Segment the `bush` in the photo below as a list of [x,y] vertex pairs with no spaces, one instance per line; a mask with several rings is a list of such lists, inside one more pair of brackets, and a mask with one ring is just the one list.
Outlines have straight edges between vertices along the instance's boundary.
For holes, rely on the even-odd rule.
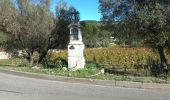
[[9,60],[7,61],[9,61],[11,66],[20,67],[29,67],[30,65],[27,59],[21,58],[17,57],[19,58],[13,58]]
[[68,66],[67,57],[66,59],[67,55],[66,51],[54,52],[50,51],[47,56],[46,59],[45,64],[44,62],[45,67],[50,68],[61,68],[62,70],[63,67],[67,67]]

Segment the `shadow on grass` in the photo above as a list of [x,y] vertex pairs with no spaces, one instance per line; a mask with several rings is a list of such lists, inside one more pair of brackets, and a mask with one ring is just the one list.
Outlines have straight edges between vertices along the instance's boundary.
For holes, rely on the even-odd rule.
[[[131,70],[133,69],[118,68],[114,67],[108,68],[104,68],[105,72],[105,73],[112,74],[127,76],[130,75],[136,76],[140,76],[144,77],[151,76],[162,78],[165,78],[170,77],[170,73],[168,73],[166,74],[162,69],[161,71],[161,67],[160,64],[154,64],[148,69],[135,69]],[[168,72],[170,71],[170,67],[168,69],[169,71]]]
[[104,71],[105,69],[105,73],[113,74],[120,75],[136,75],[134,73],[127,71],[122,70],[124,69],[111,68],[105,68]]

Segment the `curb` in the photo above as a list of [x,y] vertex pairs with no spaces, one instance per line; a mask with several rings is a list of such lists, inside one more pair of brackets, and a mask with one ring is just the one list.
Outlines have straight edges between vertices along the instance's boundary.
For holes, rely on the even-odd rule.
[[123,81],[107,80],[102,80],[94,79],[78,78],[70,77],[58,76],[42,74],[33,73],[25,72],[21,72],[12,70],[0,69],[0,73],[2,73],[14,75],[25,77],[40,79],[46,80],[57,81],[67,82],[74,83],[80,83],[87,84],[98,85],[105,86],[118,87],[133,88],[150,89],[155,89],[166,90],[170,90],[170,84],[163,84],[153,83],[149,83],[133,82]]

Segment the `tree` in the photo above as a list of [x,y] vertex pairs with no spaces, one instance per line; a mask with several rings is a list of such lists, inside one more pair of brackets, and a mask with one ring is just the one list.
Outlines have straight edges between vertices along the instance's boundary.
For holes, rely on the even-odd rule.
[[41,50],[39,59],[38,63],[42,63],[42,61],[46,59],[43,58],[45,58],[47,54],[50,49],[64,49],[66,48],[69,41],[69,30],[68,26],[71,22],[72,18],[72,14],[71,14],[73,10],[77,10],[75,8],[71,6],[72,7],[68,7],[66,2],[62,0],[61,0],[57,3],[56,8],[55,23],[55,29],[53,30],[49,39],[48,47],[44,50]]
[[9,0],[1,0],[0,3],[0,30],[3,31],[7,32],[5,28],[8,23],[8,22],[12,21],[11,15],[12,17],[13,15],[16,11],[15,11],[11,1]]
[[56,8],[56,19],[57,17],[56,21],[57,19],[56,25],[56,29],[59,29],[55,32],[58,33],[54,36],[59,38],[56,39],[57,43],[58,41],[58,45],[57,47],[61,49],[65,49],[67,46],[69,39],[69,34],[70,36],[69,31],[70,31],[68,27],[68,26],[71,22],[72,17],[71,13],[73,8],[74,9],[77,10],[73,7],[68,7],[67,3],[62,0],[60,0],[57,5]]
[[[169,15],[170,9],[169,4],[169,0],[99,0],[100,8],[100,10],[102,14],[102,21],[103,21],[105,25],[109,26],[109,28],[112,27],[117,31],[114,32],[121,33],[134,34],[142,39],[149,46],[157,49],[159,53],[162,67],[166,68],[167,70],[167,61],[165,56],[164,49],[165,48],[169,46],[170,23],[169,19],[170,13]],[[123,25],[125,27],[120,27]],[[117,27],[113,27],[116,26],[117,24]]]
[[49,8],[50,8],[51,0],[15,0],[15,2],[11,2],[11,0],[7,0],[7,1],[3,0],[2,5],[3,10],[0,9],[1,13],[2,11],[0,18],[2,22],[0,22],[1,30],[2,31],[9,34],[10,35],[10,39],[6,42],[4,47],[10,51],[13,51],[24,50],[26,53],[25,57],[29,60],[31,67],[35,62],[33,58],[34,53],[37,52],[39,55],[38,61],[35,63],[41,63],[44,61],[47,54],[50,49],[63,48],[61,49],[66,48],[66,45],[69,39],[69,31],[68,26],[71,20],[71,11],[76,8],[72,7],[68,7],[64,1],[59,1],[56,11],[56,16],[51,12]]
[[107,47],[109,45],[110,41],[110,33],[108,31],[101,29],[101,26],[99,22],[92,22],[92,23],[88,21],[83,21],[81,22],[82,28],[82,30],[83,40],[86,46],[87,47],[91,48],[98,47]]
[[105,29],[110,31],[111,32],[113,37],[115,37],[118,43],[124,45],[132,45],[134,41],[135,42],[139,42],[140,40],[140,38],[136,38],[136,35],[134,30],[132,30],[138,28],[133,24],[136,24],[135,19],[134,13],[132,11],[132,4],[127,0],[117,0],[113,1],[107,0],[99,0],[100,5],[99,7],[100,13],[101,11],[102,16],[101,20],[104,25],[104,27]]
[[6,41],[10,39],[10,33],[8,31],[7,24],[8,26],[10,21],[12,24],[13,20],[13,17],[16,13],[16,11],[11,1],[12,0],[1,0],[0,3],[0,47],[3,48],[3,46]]
[[11,16],[9,16],[11,20],[7,20],[4,24],[5,28],[4,29],[7,33],[11,34],[11,39],[6,42],[6,45],[7,49],[14,50],[22,50],[26,51],[27,55],[25,55],[26,57],[29,61],[31,66],[33,65],[34,61],[33,56],[34,52],[39,52],[47,48],[49,40],[49,38],[53,29],[54,29],[54,17],[52,13],[50,12],[48,2],[44,2],[47,0],[40,0],[33,4],[34,1],[32,0],[16,0],[16,2],[12,4],[14,11]]

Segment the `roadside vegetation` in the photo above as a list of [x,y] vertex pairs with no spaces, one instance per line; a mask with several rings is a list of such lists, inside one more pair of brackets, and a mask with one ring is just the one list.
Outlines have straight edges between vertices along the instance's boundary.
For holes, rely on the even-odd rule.
[[72,12],[77,10],[75,7],[69,6],[62,0],[58,1],[56,5],[55,13],[51,11],[51,0],[0,0],[0,51],[4,51],[11,54],[11,59],[7,60],[0,60],[0,68],[26,72],[40,73],[52,75],[98,79],[109,80],[128,81],[147,82],[166,83],[170,83],[170,76],[169,72],[170,68],[169,62],[170,62],[170,8],[170,1],[166,0],[99,0],[99,10],[102,15],[101,21],[80,21],[82,31],[83,39],[87,49],[85,50],[86,64],[85,70],[71,71],[67,68],[67,45],[69,41],[69,30],[68,26],[72,21]]
[[71,77],[79,78],[96,79],[107,80],[124,81],[138,82],[147,83],[157,83],[170,84],[170,78],[160,77],[156,77],[146,76],[148,77],[142,76],[126,75],[122,74],[118,74],[114,73],[115,74],[105,73],[106,74],[101,73],[101,70],[97,68],[94,64],[87,64],[85,68],[85,69],[74,71],[70,71],[62,68],[42,68],[44,67],[38,68],[34,68],[27,66],[24,67],[18,66],[17,67],[11,64],[12,60],[12,59],[10,60],[1,60],[0,69],[4,69],[16,71],[23,72],[27,72],[43,74],[52,75],[60,76]]
[[[1,60],[0,62],[0,66],[2,69],[6,69],[24,72],[28,72],[45,74],[52,75],[62,76],[73,77],[81,78],[98,79],[106,80],[127,81],[139,82],[154,83],[165,83],[169,84],[170,83],[170,79],[169,77],[170,75],[166,75],[161,69],[161,65],[159,63],[159,54],[151,49],[145,48],[127,48],[114,47],[110,48],[86,49],[86,65],[85,69],[80,70],[76,71],[70,71],[67,67],[67,51],[53,52],[52,51],[48,53],[47,61],[42,64],[44,65],[40,64],[33,66],[29,66],[29,62],[25,59],[21,58],[15,58],[8,60]],[[36,54],[34,57],[35,57],[36,60]],[[170,57],[168,53],[168,57]]]

